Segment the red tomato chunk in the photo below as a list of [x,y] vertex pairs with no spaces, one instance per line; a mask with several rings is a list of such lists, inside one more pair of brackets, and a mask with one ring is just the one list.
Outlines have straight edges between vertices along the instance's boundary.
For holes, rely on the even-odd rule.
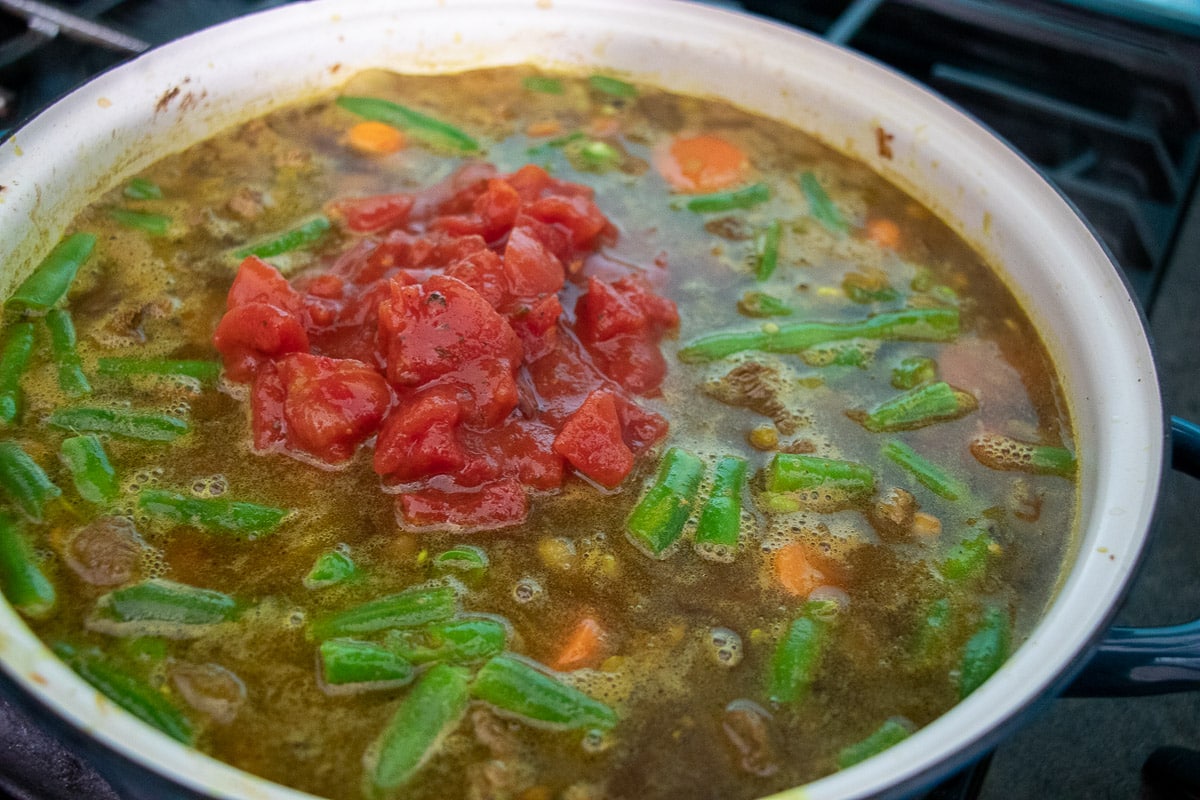
[[331,467],[350,461],[360,446],[374,444],[373,463],[385,490],[396,494],[397,520],[406,528],[496,529],[522,522],[529,511],[529,492],[557,491],[570,470],[608,489],[623,483],[639,456],[665,436],[668,422],[632,398],[657,395],[666,367],[658,342],[679,325],[675,305],[651,289],[662,278],[660,265],[643,267],[605,258],[603,276],[587,275],[585,263],[616,239],[616,232],[593,201],[590,188],[558,180],[532,165],[504,177],[487,165],[471,164],[444,182],[418,193],[342,199],[330,205],[330,214],[341,221],[347,249],[329,266],[288,280],[263,260],[250,256],[240,267],[214,338],[230,379],[252,384],[250,404],[255,449]]

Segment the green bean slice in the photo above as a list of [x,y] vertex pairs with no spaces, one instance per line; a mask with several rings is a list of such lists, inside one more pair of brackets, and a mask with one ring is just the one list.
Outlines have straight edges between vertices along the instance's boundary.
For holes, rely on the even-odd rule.
[[768,201],[772,195],[766,183],[759,182],[739,189],[695,196],[687,200],[683,205],[687,210],[696,213],[710,213],[749,208]]
[[96,242],[96,236],[88,233],[74,233],[55,247],[6,302],[5,306],[44,311],[56,305],[67,293],[80,267],[89,259]]
[[800,181],[801,187],[809,203],[811,215],[832,232],[848,233],[849,227],[842,215],[816,177],[813,172],[804,172],[801,176]]
[[60,457],[70,473],[77,491],[82,498],[92,503],[103,505],[110,503],[116,498],[120,490],[114,470],[98,437],[90,434],[65,438],[60,447]]
[[840,750],[837,757],[837,764],[840,769],[846,769],[884,751],[909,737],[913,731],[913,724],[903,717],[894,717],[887,720],[877,729],[864,739]]
[[705,466],[697,457],[678,447],[671,447],[664,456],[655,481],[643,496],[627,520],[626,529],[635,544],[654,557],[661,557],[681,536],[683,528],[693,509]]
[[216,532],[232,534],[250,539],[273,532],[288,514],[290,510],[243,501],[234,501],[219,497],[213,498],[197,498],[159,489],[143,489],[139,495],[138,505],[143,511],[179,524],[193,526]]
[[128,409],[93,407],[77,407],[54,410],[46,420],[51,426],[74,432],[104,433],[123,438],[143,441],[170,442],[190,431],[190,424],[185,420],[171,415],[148,412],[139,412]]
[[323,678],[326,684],[335,687],[355,687],[361,689],[390,689],[409,684],[414,676],[414,669],[412,664],[394,651],[379,644],[351,639],[339,638],[324,641],[318,646]]
[[22,405],[22,392],[20,386],[20,379],[27,369],[34,343],[34,326],[30,321],[11,324],[3,349],[0,353],[0,421],[10,424],[15,422],[21,411]]
[[255,255],[260,258],[268,258],[292,251],[307,248],[321,240],[331,227],[331,222],[327,217],[320,215],[299,226],[258,244],[239,249],[233,254],[240,259]]
[[376,599],[357,606],[317,618],[309,626],[309,638],[316,640],[358,635],[391,629],[418,627],[452,618],[458,611],[458,597],[452,587],[440,586],[414,587],[395,594]]
[[194,726],[186,715],[158,691],[142,680],[135,677],[109,661],[97,651],[80,652],[67,645],[60,643],[54,647],[56,654],[87,682],[113,702],[139,719],[184,744],[192,744],[195,737]]
[[1009,615],[1005,610],[991,605],[985,612],[983,621],[964,647],[959,673],[960,698],[965,698],[981,686],[991,675],[995,673],[1008,657],[1011,647],[1011,633]]
[[92,390],[90,383],[83,371],[77,348],[76,333],[71,315],[67,310],[55,308],[46,313],[45,322],[50,333],[52,354],[58,366],[58,382],[60,388],[67,397],[75,398],[90,394]]
[[26,617],[40,619],[49,616],[56,607],[57,594],[54,586],[42,569],[20,523],[6,512],[0,511],[0,587],[11,605]]
[[467,670],[439,663],[424,673],[400,704],[380,736],[370,745],[364,757],[365,772],[363,793],[372,798],[389,797],[408,782],[439,748],[441,743],[459,724],[465,715],[470,700],[470,679]]
[[542,725],[565,729],[595,728],[608,729],[614,727],[618,720],[615,712],[610,707],[561,681],[540,664],[518,656],[507,654],[494,657],[479,671],[471,687],[471,694],[502,712]]
[[0,487],[9,498],[33,521],[40,522],[44,517],[44,510],[47,503],[61,496],[61,489],[52,482],[46,473],[17,443],[11,441],[0,441]]

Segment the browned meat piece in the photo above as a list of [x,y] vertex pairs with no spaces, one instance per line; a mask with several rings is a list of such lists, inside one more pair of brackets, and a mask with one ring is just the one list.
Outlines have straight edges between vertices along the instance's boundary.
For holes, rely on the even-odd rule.
[[72,533],[66,542],[63,555],[68,566],[85,581],[93,585],[105,587],[126,583],[137,577],[143,552],[146,547],[132,521],[122,517],[100,517]]
[[816,452],[817,448],[815,443],[808,439],[798,439],[780,446],[779,452],[794,454],[811,454]]
[[188,704],[222,724],[227,724],[233,721],[245,700],[246,692],[244,684],[234,673],[215,663],[196,664],[180,661],[171,667],[170,679],[174,687]]
[[705,231],[729,240],[742,241],[751,239],[754,235],[754,228],[740,216],[723,216],[705,223]]
[[738,365],[721,379],[710,381],[702,385],[702,390],[711,397],[730,405],[747,408],[771,419],[782,434],[789,435],[795,432],[798,426],[796,417],[779,398],[782,380],[777,370],[769,366],[749,361]]
[[262,194],[247,187],[241,187],[229,200],[226,205],[229,211],[244,220],[253,221],[262,216],[264,209]]
[[895,539],[907,536],[911,530],[918,506],[915,498],[910,492],[894,486],[869,508],[868,518],[871,524],[883,539]]
[[776,758],[776,750],[773,740],[770,715],[766,710],[749,700],[740,699],[732,702],[726,707],[722,722],[722,728],[734,753],[737,764],[743,771],[756,776],[765,777],[774,774],[779,768]]

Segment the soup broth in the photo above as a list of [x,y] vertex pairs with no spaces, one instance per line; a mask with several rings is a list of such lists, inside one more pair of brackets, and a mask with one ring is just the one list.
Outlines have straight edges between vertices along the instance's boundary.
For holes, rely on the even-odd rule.
[[1076,495],[1071,423],[1049,358],[1031,322],[985,261],[925,208],[862,166],[789,127],[725,104],[616,79],[507,68],[439,76],[358,74],[338,93],[248,122],[161,161],[97,200],[72,225],[65,245],[87,254],[64,296],[30,302],[23,288],[6,304],[3,353],[5,432],[4,590],[37,633],[98,689],[153,725],[234,766],[323,797],[622,798],[763,796],[848,767],[937,718],[985,679],[1038,620],[1071,547]]

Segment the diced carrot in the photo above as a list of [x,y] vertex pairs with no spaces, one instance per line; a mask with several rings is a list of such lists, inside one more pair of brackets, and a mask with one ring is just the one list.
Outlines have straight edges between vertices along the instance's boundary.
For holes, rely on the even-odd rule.
[[674,190],[691,193],[704,193],[722,190],[741,182],[745,178],[749,165],[747,157],[738,146],[721,137],[711,134],[675,137],[667,147],[658,149],[655,155],[655,167]]
[[880,217],[876,217],[867,221],[864,231],[865,238],[877,244],[881,247],[895,250],[899,248],[902,240],[902,235],[899,225],[891,219]]
[[555,136],[562,132],[562,126],[559,121],[552,119],[533,122],[529,124],[526,129],[526,135],[536,138]]
[[555,669],[561,671],[569,671],[598,665],[605,655],[605,631],[593,617],[583,617],[576,625],[552,664]]
[[797,541],[784,546],[775,552],[774,561],[774,572],[779,584],[790,594],[800,597],[806,597],[817,587],[831,584],[824,572],[819,568],[808,544]]
[[350,128],[347,133],[347,143],[353,148],[364,154],[373,155],[384,155],[394,153],[404,148],[406,142],[404,132],[394,127],[378,121],[365,121]]
[[620,130],[620,121],[616,117],[610,116],[596,116],[588,124],[587,131],[590,136],[597,138],[604,138],[616,136]]

